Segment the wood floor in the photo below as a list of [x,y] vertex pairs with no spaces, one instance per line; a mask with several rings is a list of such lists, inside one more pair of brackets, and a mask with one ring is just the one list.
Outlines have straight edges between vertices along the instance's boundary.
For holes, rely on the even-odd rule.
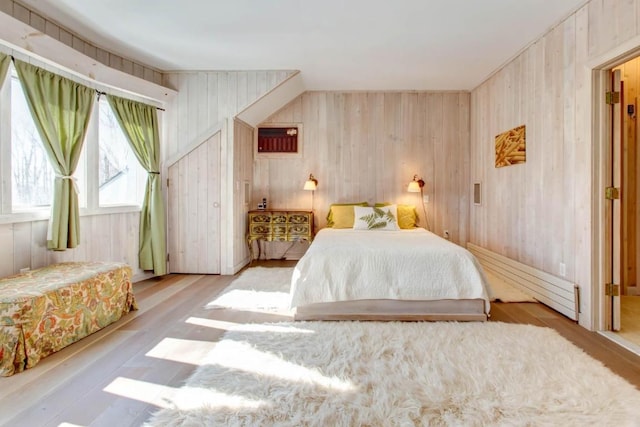
[[[207,353],[229,326],[238,323],[289,320],[284,316],[262,313],[206,309],[206,304],[234,279],[230,276],[170,275],[138,283],[134,287],[140,310],[129,314],[115,324],[43,360],[34,368],[13,376],[0,379],[0,426],[136,426],[142,424],[155,411],[165,405],[172,394],[195,369],[200,358]],[[561,315],[537,303],[502,304],[496,302],[492,307],[491,321],[526,323],[553,328],[568,339],[640,389],[640,357],[618,346],[596,333],[587,331]],[[291,266],[294,262],[270,261],[257,264],[265,266]]]

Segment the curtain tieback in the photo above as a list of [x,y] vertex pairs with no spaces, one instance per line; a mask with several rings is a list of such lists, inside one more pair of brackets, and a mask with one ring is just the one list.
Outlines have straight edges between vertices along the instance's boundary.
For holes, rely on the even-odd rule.
[[159,172],[151,171],[147,173],[151,174],[155,174],[159,175],[161,173]]
[[67,175],[67,176],[60,175],[56,175],[56,178],[72,180],[72,184],[76,193],[79,194],[79,189],[77,183],[77,179],[76,177]]

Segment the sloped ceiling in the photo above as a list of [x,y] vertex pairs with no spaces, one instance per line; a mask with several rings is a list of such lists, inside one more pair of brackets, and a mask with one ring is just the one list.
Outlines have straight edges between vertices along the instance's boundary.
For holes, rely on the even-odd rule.
[[517,53],[586,2],[582,0],[217,0],[120,0],[98,1],[74,0],[19,0],[27,7],[46,16],[102,48],[162,70],[240,70],[275,69],[300,70],[308,90],[471,90]]

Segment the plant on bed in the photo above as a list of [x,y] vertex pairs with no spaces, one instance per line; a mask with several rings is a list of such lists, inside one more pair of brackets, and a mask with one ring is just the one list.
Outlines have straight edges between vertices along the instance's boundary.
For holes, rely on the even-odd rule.
[[388,224],[396,221],[395,216],[389,210],[385,211],[377,207],[373,207],[371,213],[367,215],[358,218],[366,222],[369,229],[374,229],[385,228]]

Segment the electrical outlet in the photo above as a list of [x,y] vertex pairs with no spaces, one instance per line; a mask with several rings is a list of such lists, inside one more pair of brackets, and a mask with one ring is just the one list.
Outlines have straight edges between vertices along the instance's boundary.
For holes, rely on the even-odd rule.
[[428,195],[424,195],[423,198],[423,202],[426,204],[430,203],[429,202],[429,195],[427,194]]
[[565,264],[561,262],[559,265],[559,272],[561,276],[565,277],[566,275],[566,266]]
[[444,238],[448,240],[450,237],[450,235],[448,230],[444,230],[443,233]]
[[25,273],[31,270],[30,269],[29,267],[24,267],[26,268],[22,268],[18,271],[21,273]]

